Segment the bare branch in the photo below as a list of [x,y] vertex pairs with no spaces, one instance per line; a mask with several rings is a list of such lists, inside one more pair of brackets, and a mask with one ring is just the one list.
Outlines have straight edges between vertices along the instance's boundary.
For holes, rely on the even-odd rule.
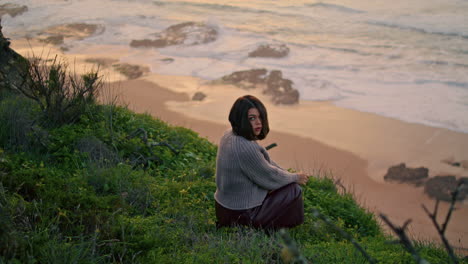
[[411,240],[408,237],[405,230],[411,221],[411,219],[407,220],[402,227],[398,227],[393,224],[388,218],[385,214],[380,214],[380,216],[385,223],[392,229],[399,238],[399,241],[413,257],[415,261],[419,264],[428,264],[429,262],[424,259],[420,257],[418,253],[412,244]]
[[438,210],[439,200],[437,200],[435,205],[434,212],[430,214],[430,212],[425,205],[421,205],[428,216],[429,216],[433,223],[443,243],[446,250],[449,255],[451,262],[456,264],[459,263],[458,259],[455,254],[452,247],[448,241],[445,235],[446,230],[453,211],[455,210],[455,205],[457,197],[464,183],[460,181],[452,195],[451,203],[443,224],[441,226],[437,221],[437,216]]
[[461,180],[452,194],[452,198],[449,210],[446,216],[446,218],[442,226],[442,232],[445,233],[448,223],[451,217],[452,213],[455,209],[455,205],[457,197],[464,183]]
[[73,75],[68,73],[68,67],[67,63],[59,59],[57,55],[50,59],[33,56],[27,63],[28,68],[21,77],[23,80],[21,86],[15,88],[25,96],[37,102],[45,116],[54,125],[75,122],[84,111],[85,107],[94,100],[97,92],[103,86],[97,71],[86,74],[82,76]]
[[339,178],[334,181],[334,185],[338,186],[342,188],[343,193],[346,193],[347,191],[346,187],[343,185],[341,178]]
[[150,147],[150,151],[152,155],[151,147],[156,146],[165,146],[169,148],[173,153],[177,155],[179,153],[173,146],[166,142],[148,142],[148,134],[145,129],[141,128],[138,128],[127,136],[128,139],[135,137],[140,134],[144,134],[141,137],[141,138],[144,142],[146,146]]
[[173,147],[168,143],[166,142],[160,142],[158,143],[155,142],[147,144],[150,146],[165,146],[169,148],[173,153],[177,155],[178,154],[180,153]]

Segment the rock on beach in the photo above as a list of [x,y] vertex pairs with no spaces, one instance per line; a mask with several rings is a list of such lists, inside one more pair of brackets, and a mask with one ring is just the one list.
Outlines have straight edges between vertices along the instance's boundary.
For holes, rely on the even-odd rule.
[[157,34],[156,39],[152,39],[132,40],[129,46],[137,48],[140,47],[147,48],[152,47],[157,48],[161,48],[174,45],[196,45],[203,44],[215,41],[217,39],[218,33],[214,27],[207,25],[203,23],[189,22],[173,25],[167,28],[163,31]]
[[451,175],[444,175],[442,176],[436,176],[429,179],[427,181],[424,188],[424,192],[431,198],[449,202],[452,200],[452,194],[460,183],[463,183],[460,188],[459,192],[455,200],[466,200],[468,193],[468,177],[463,177],[457,180],[455,176]]
[[221,80],[223,83],[232,84],[244,89],[249,89],[260,88],[264,94],[271,96],[271,99],[274,104],[282,104],[286,105],[297,104],[299,101],[299,92],[293,87],[293,83],[291,80],[283,78],[281,70],[274,70],[269,72],[265,69],[250,69],[252,70],[238,71],[222,77]]
[[70,24],[66,24],[50,27],[43,31],[38,34],[38,40],[45,43],[54,45],[61,46],[62,50],[66,50],[70,48],[63,45],[67,40],[82,40],[89,37],[94,35],[101,34],[105,31],[105,26],[96,24],[76,23],[72,23]]
[[384,177],[384,180],[389,181],[393,181],[401,183],[407,183],[419,186],[423,185],[425,180],[428,178],[428,169],[423,167],[417,168],[408,168],[404,162],[400,164],[395,166],[390,167]]
[[249,57],[255,57],[274,58],[279,58],[286,57],[289,53],[290,49],[284,44],[263,44],[259,46],[253,51],[248,54]]

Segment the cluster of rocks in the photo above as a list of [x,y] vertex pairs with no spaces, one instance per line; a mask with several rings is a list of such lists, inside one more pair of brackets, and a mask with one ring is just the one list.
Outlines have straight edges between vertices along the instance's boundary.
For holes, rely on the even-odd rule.
[[289,53],[289,49],[286,45],[282,44],[262,44],[257,47],[254,51],[252,51],[247,55],[250,57],[256,57],[275,58],[279,58],[286,57]]
[[123,63],[119,63],[119,60],[111,58],[89,58],[84,61],[90,63],[98,65],[100,69],[113,67],[112,68],[116,71],[123,75],[128,79],[136,79],[144,75],[150,71],[149,67],[133,64]]
[[129,79],[136,79],[142,76],[150,71],[148,67],[144,66],[137,65],[131,64],[123,63],[121,64],[115,64],[111,66],[115,67],[113,68]]
[[423,167],[417,168],[408,168],[405,163],[390,167],[383,180],[409,184],[417,186],[424,186],[424,191],[430,198],[446,201],[452,201],[452,194],[461,183],[462,185],[457,196],[457,200],[465,200],[468,196],[468,177],[463,177],[458,179],[452,175],[441,175],[429,178],[428,169]]
[[84,39],[93,35],[100,34],[104,32],[105,28],[104,26],[95,24],[77,23],[70,23],[72,24],[67,24],[55,26],[49,28],[39,34],[39,41],[50,44],[57,45],[63,45],[66,38],[80,40]]
[[192,100],[195,101],[202,101],[206,98],[206,94],[205,94],[202,92],[197,92],[192,96]]
[[406,183],[411,184],[417,186],[422,186],[428,178],[428,174],[429,170],[423,167],[417,168],[408,168],[405,163],[398,164],[400,165],[393,166],[388,169],[387,173],[384,177],[384,180],[388,181],[392,181],[400,183]]
[[[295,104],[299,102],[299,94],[298,90],[294,89],[292,81],[283,77],[281,71],[275,70],[269,72],[265,69],[252,69],[250,70],[234,72],[221,78],[221,81],[228,84],[232,84],[245,89],[261,88],[263,93],[271,96],[273,103],[278,104]],[[197,45],[212,42],[216,40],[218,36],[217,30],[213,27],[203,23],[189,22],[173,25],[158,33],[156,39],[150,39],[132,40],[129,46],[137,48],[139,47],[148,48],[162,48],[175,45]],[[254,50],[248,53],[248,57],[279,58],[287,56],[290,50],[286,45],[271,43],[269,44],[261,44]],[[201,92],[194,95],[192,100],[202,101],[207,96]],[[173,62],[173,59],[168,58],[167,63]]]
[[189,22],[185,22],[180,24],[174,25],[167,28],[163,31],[157,34],[156,39],[152,39],[132,40],[130,44],[131,47],[148,47],[161,48],[174,45],[194,45],[203,44],[215,41],[217,39],[218,33],[214,27],[207,25],[203,23]]
[[273,103],[278,104],[283,104],[287,105],[299,103],[299,92],[291,86],[294,84],[291,80],[283,78],[281,71],[275,70],[269,72],[265,69],[250,69],[252,70],[238,71],[222,77],[221,81],[228,84],[232,84],[244,89],[261,88],[263,93],[271,96]]
[[3,15],[7,14],[13,17],[20,15],[27,11],[28,11],[28,7],[24,5],[20,6],[22,5],[20,5],[8,3],[4,4],[1,4],[0,7],[0,19]]
[[468,177],[462,177],[457,180],[455,176],[451,175],[440,175],[442,176],[437,176],[430,178],[426,181],[424,190],[426,194],[428,194],[431,198],[438,199],[444,201],[452,201],[452,194],[461,182],[463,184],[460,189],[456,198],[461,201],[466,199],[468,195]]

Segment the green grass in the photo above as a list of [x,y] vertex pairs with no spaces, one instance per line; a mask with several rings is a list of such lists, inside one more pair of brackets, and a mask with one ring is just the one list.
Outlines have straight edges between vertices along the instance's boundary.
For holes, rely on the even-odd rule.
[[[261,231],[243,227],[216,229],[214,207],[216,146],[189,129],[175,127],[144,114],[136,114],[122,107],[90,104],[73,123],[51,126],[46,123],[38,124],[31,121],[41,119],[42,112],[30,100],[17,96],[7,96],[0,101],[0,115],[4,121],[0,126],[0,234],[0,263],[262,263],[282,263],[281,255],[283,244],[279,234],[266,234]],[[313,263],[367,263],[362,255],[338,232],[312,214],[313,207],[360,243],[370,255],[381,263],[412,263],[412,257],[399,245],[388,243],[391,238],[384,235],[374,215],[360,207],[350,194],[339,194],[332,180],[327,178],[312,178],[303,189],[305,205],[305,224],[288,231],[304,256]],[[447,253],[440,248],[422,243],[416,243],[421,256],[432,263],[448,263]],[[147,138],[134,133],[139,128],[147,132]],[[165,146],[150,146],[162,142],[169,144],[176,152]]]

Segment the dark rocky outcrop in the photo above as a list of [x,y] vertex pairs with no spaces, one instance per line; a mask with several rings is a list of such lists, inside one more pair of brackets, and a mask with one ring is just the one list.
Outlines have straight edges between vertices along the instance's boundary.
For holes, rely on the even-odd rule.
[[11,90],[16,90],[16,88],[24,84],[25,79],[28,74],[28,64],[27,60],[10,48],[10,41],[3,36],[1,22],[0,18],[0,93],[6,89]]
[[280,58],[284,57],[288,55],[290,50],[286,45],[282,44],[263,44],[259,46],[253,51],[248,54],[249,57],[257,57],[276,58]]
[[267,87],[263,92],[272,96],[274,103],[279,104],[296,104],[299,100],[299,92],[292,87],[293,82],[288,79],[284,79],[282,76],[282,72],[277,70],[271,71],[266,80]]
[[468,198],[468,177],[463,177],[458,179],[452,175],[439,175],[434,177],[428,178],[428,169],[423,167],[413,169],[411,168],[407,168],[405,164],[400,164],[389,168],[387,174],[383,177],[387,181],[392,181],[420,186],[424,186],[424,192],[431,198],[443,201],[452,201],[452,194],[460,183],[463,183],[460,191],[457,196],[457,200],[464,200]]
[[1,4],[0,7],[0,19],[3,15],[7,14],[11,16],[11,17],[15,17],[22,14],[28,10],[28,7],[24,5],[22,6],[15,4],[7,3],[5,4]]
[[101,25],[94,24],[80,23],[72,23],[70,24],[66,24],[54,26],[47,29],[39,34],[38,40],[42,42],[59,46],[60,45],[64,44],[65,40],[68,39],[82,40],[89,37],[94,35],[104,33],[105,27]]
[[192,100],[195,101],[203,101],[206,97],[207,96],[203,93],[201,92],[197,92],[193,95]]
[[150,71],[148,67],[137,65],[122,63],[124,64],[118,64],[112,65],[115,69],[116,70],[125,76],[129,79],[134,79],[138,78],[142,76]]
[[291,80],[283,78],[281,71],[275,70],[269,72],[265,69],[250,69],[252,70],[238,71],[222,77],[221,81],[225,83],[233,84],[244,89],[252,89],[262,87],[263,93],[271,96],[273,103],[278,104],[295,104],[299,102],[299,92],[291,86],[294,84]]
[[174,45],[195,45],[208,43],[217,40],[218,33],[216,29],[203,23],[189,22],[179,24],[175,25],[169,27],[157,35],[157,39],[132,40],[130,44],[131,47],[148,47],[161,48]]
[[53,35],[51,36],[47,36],[49,37],[39,39],[39,41],[49,44],[56,45],[60,45],[64,43],[64,36],[62,35]]
[[109,67],[117,63],[119,60],[111,58],[106,58],[102,57],[104,58],[91,58],[85,59],[85,62],[92,63],[93,63],[97,65],[101,68],[104,68]]
[[445,176],[436,176],[429,179],[427,181],[424,188],[425,193],[432,198],[444,201],[452,201],[452,194],[460,182],[465,183],[461,187],[461,189],[457,196],[457,200],[466,200],[468,193],[468,178],[464,177],[457,180],[455,176],[451,175]]
[[404,162],[400,164],[389,168],[386,175],[383,177],[387,181],[393,181],[401,183],[407,183],[419,186],[423,185],[425,180],[428,178],[428,169],[423,167],[417,168],[407,168]]
[[233,72],[232,74],[224,76],[221,78],[224,82],[240,86],[245,89],[250,89],[255,88],[256,85],[260,84],[264,84],[265,82],[268,71],[265,69],[252,69],[250,70],[241,71]]

